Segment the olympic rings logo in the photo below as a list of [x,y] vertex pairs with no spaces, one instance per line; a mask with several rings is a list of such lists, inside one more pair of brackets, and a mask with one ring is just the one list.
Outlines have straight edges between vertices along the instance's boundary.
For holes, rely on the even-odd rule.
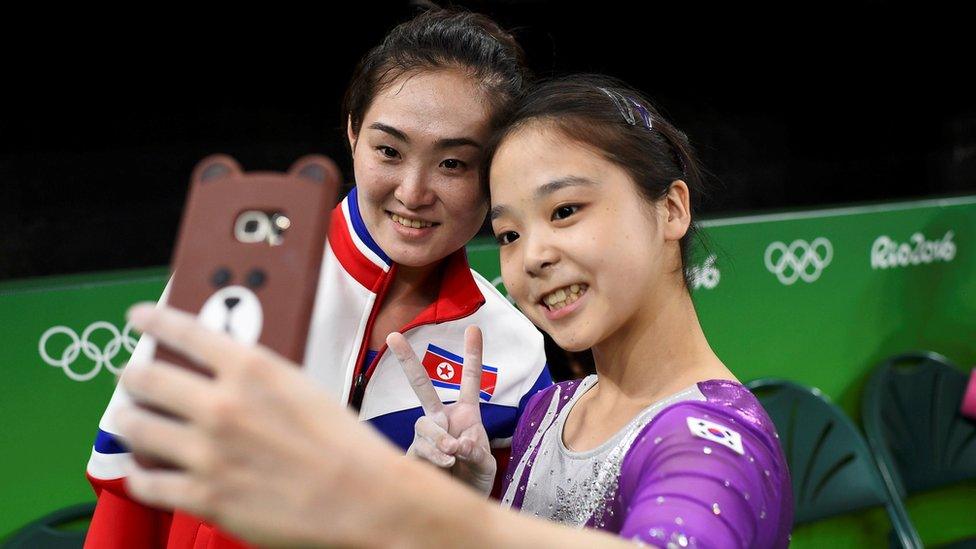
[[[90,325],[79,335],[67,326],[54,326],[45,331],[39,340],[38,349],[41,359],[50,366],[61,368],[68,377],[74,381],[83,382],[92,379],[104,368],[116,375],[120,375],[125,363],[116,366],[113,361],[123,348],[130,354],[134,351],[138,339],[132,335],[132,327],[127,323],[121,333],[113,323],[98,321]],[[95,364],[85,371],[84,368],[73,369],[72,365],[78,360],[81,353]],[[108,332],[110,338],[102,347],[92,341],[92,335],[100,331]],[[64,337],[68,338],[67,345],[55,347],[51,341],[56,338],[64,344]],[[49,351],[49,347],[61,348],[60,355],[56,350],[53,355]]]
[[810,243],[800,239],[794,241],[789,245],[777,241],[770,244],[765,250],[764,259],[766,268],[777,277],[782,284],[791,285],[800,279],[808,283],[816,281],[831,262],[833,254],[831,242],[823,237],[818,237]]

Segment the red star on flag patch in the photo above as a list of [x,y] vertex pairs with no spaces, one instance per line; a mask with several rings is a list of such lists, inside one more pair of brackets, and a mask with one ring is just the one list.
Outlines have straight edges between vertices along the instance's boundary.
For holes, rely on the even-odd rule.
[[[463,358],[442,348],[429,344],[421,363],[427,372],[432,384],[436,387],[459,390],[462,377],[463,366]],[[482,365],[481,385],[480,396],[484,401],[490,401],[494,393],[498,375],[498,369],[491,366]]]
[[737,432],[723,425],[705,419],[688,416],[687,419],[688,426],[692,434],[699,437],[726,447],[740,455],[744,455],[744,449],[742,444],[741,435]]

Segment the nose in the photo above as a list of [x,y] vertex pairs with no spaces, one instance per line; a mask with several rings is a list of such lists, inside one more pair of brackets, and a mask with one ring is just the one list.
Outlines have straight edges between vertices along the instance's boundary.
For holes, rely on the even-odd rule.
[[427,175],[423,169],[413,169],[404,174],[404,178],[397,187],[394,195],[396,199],[408,209],[418,209],[433,204],[436,198]]
[[546,234],[538,234],[530,237],[527,235],[521,235],[528,241],[523,243],[524,251],[523,263],[525,272],[531,277],[540,277],[545,275],[546,271],[557,265],[560,259],[560,255],[558,250],[549,239]]
[[232,309],[240,302],[240,298],[235,297],[225,298],[225,304],[228,310]]

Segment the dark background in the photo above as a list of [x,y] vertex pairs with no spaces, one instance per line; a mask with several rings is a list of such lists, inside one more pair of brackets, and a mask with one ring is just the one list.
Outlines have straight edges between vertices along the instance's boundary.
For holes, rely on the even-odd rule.
[[[339,100],[356,62],[386,31],[415,10],[406,0],[287,9],[266,5],[253,12],[239,5],[225,11],[180,13],[169,7],[146,5],[147,13],[63,14],[55,22],[43,17],[7,20],[10,27],[26,26],[24,37],[6,44],[0,138],[0,279],[162,265],[168,262],[190,172],[197,161],[214,151],[231,154],[248,170],[284,170],[301,155],[315,151],[333,156],[350,176],[339,120]],[[968,18],[930,4],[877,2],[752,4],[745,6],[617,1],[586,3],[511,0],[457,3],[492,16],[518,36],[537,75],[590,71],[615,75],[644,90],[691,139],[712,174],[712,194],[701,210],[705,215],[966,194],[976,192],[976,98]]]

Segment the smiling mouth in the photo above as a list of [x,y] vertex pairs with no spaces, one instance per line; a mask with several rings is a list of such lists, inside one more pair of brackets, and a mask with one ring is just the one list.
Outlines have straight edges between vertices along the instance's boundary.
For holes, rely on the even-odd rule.
[[588,284],[574,284],[560,288],[543,296],[539,303],[547,308],[551,311],[556,311],[573,303],[578,300],[584,295],[588,288]]
[[404,227],[418,229],[427,228],[439,225],[439,223],[432,222],[424,220],[407,218],[391,212],[387,212],[391,220]]

